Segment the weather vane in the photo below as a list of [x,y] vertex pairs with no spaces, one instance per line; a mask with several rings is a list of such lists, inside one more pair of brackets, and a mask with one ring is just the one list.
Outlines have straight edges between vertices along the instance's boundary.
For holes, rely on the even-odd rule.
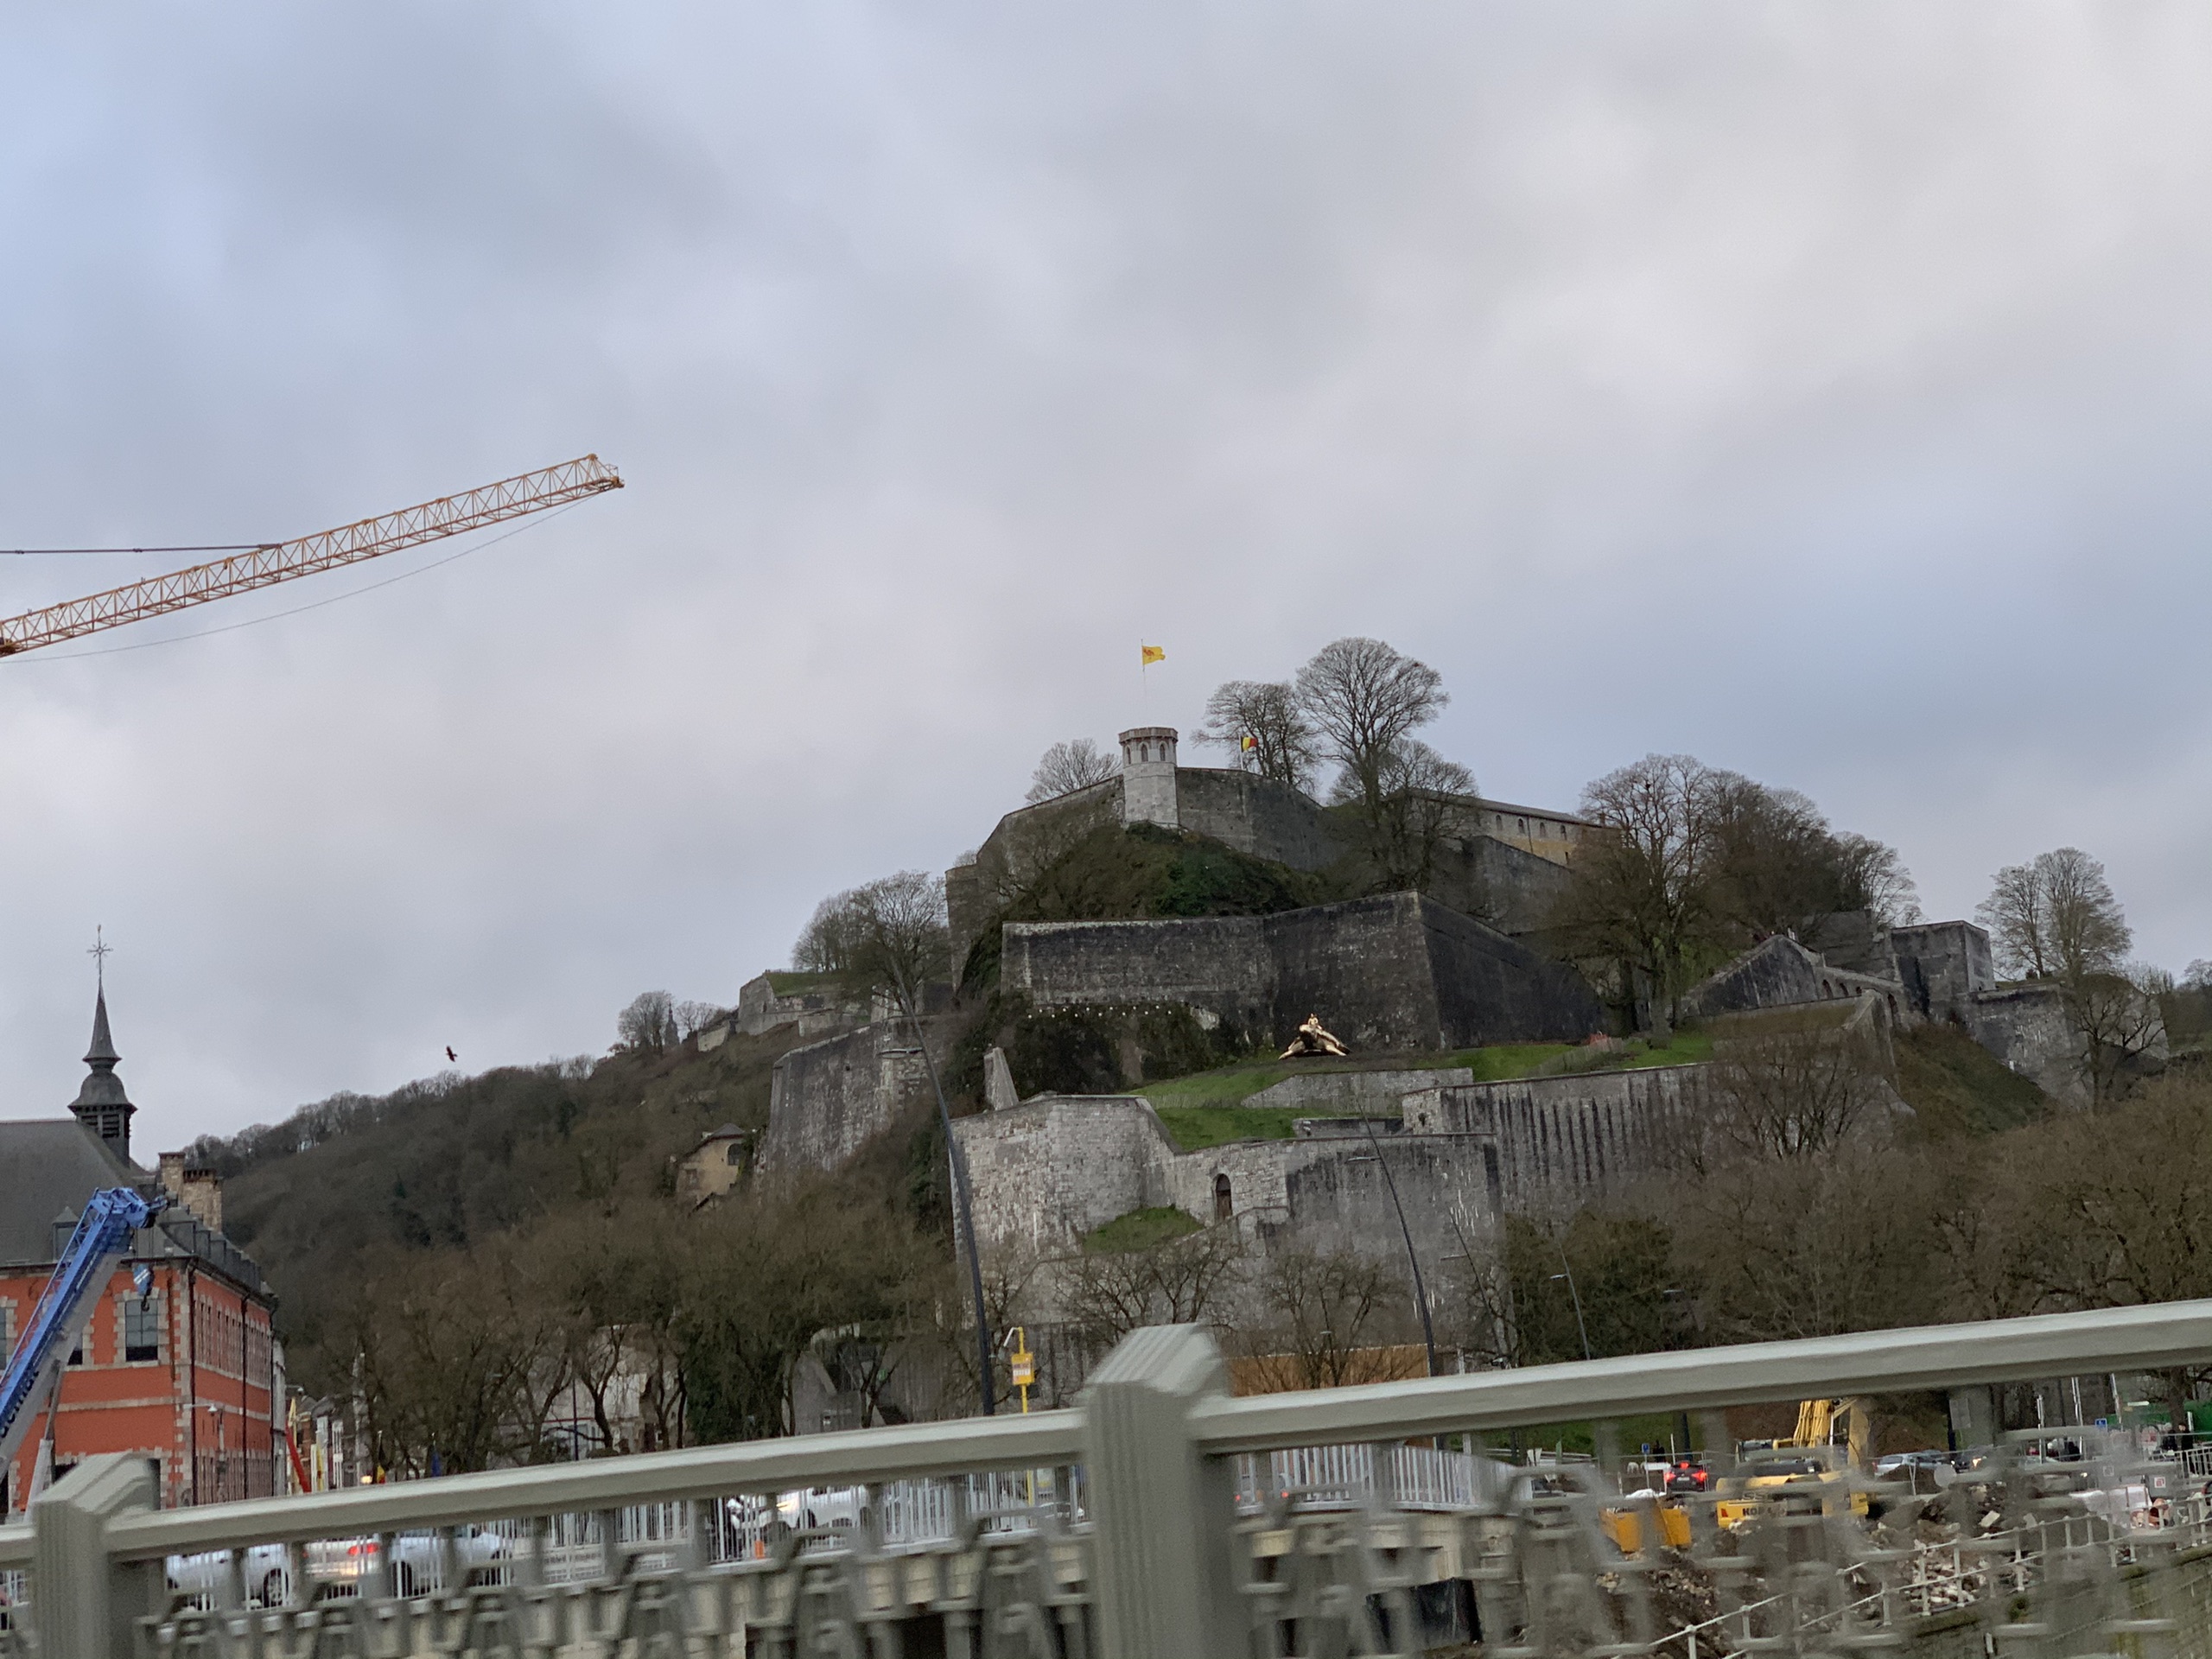
[[96,959],[96,975],[99,983],[99,988],[104,992],[104,967],[105,956],[112,952],[113,947],[105,946],[104,940],[104,925],[96,925],[96,942],[94,946],[88,949],[87,954],[92,954]]

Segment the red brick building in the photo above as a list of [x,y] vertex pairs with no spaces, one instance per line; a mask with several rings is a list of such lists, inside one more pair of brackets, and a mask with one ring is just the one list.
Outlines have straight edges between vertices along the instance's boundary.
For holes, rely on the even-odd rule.
[[[283,1396],[281,1353],[272,1336],[273,1299],[255,1264],[222,1236],[219,1185],[210,1173],[186,1169],[181,1155],[164,1154],[157,1174],[131,1161],[129,1124],[135,1110],[118,1077],[103,992],[98,1000],[86,1083],[67,1118],[0,1122],[0,1351],[11,1351],[89,1196],[100,1187],[166,1188],[172,1205],[141,1232],[88,1318],[82,1342],[63,1373],[57,1413],[37,1412],[13,1467],[4,1471],[7,1514],[22,1510],[49,1426],[55,1475],[91,1452],[137,1452],[158,1467],[162,1503],[167,1507],[289,1491],[278,1421]],[[133,1269],[149,1269],[148,1294],[137,1294]]]

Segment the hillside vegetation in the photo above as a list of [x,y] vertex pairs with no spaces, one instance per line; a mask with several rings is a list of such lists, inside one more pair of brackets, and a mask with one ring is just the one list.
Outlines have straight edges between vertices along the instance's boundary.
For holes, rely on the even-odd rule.
[[1921,1132],[1934,1138],[1993,1134],[2035,1122],[2050,1111],[2055,1103],[2035,1083],[2018,1076],[1956,1026],[1932,1023],[1897,1033],[1893,1040],[1898,1092],[1915,1110]]
[[659,1205],[671,1190],[672,1160],[725,1122],[758,1132],[766,1123],[770,1067],[796,1039],[785,1034],[760,1039],[737,1036],[703,1057],[685,1044],[658,1055],[620,1052],[595,1062],[582,1059],[418,1082],[384,1097],[343,1096],[302,1109],[280,1124],[196,1143],[192,1155],[225,1174],[225,1230],[264,1267],[281,1296],[280,1326],[289,1343],[315,1346],[320,1313],[343,1302],[364,1274],[391,1253],[470,1249],[565,1208]]
[[1206,837],[1147,824],[1122,827],[1108,823],[1084,836],[1033,879],[984,928],[962,969],[963,985],[971,990],[988,990],[998,982],[1000,925],[1007,921],[1075,921],[1265,915],[1351,896],[1349,890],[1325,873],[1306,872],[1247,854]]

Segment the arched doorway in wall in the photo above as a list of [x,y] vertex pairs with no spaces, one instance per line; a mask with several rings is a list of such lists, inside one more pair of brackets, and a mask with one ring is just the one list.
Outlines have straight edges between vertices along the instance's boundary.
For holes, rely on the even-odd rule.
[[1233,1218],[1233,1198],[1230,1179],[1226,1173],[1217,1173],[1213,1184],[1214,1216],[1217,1222]]

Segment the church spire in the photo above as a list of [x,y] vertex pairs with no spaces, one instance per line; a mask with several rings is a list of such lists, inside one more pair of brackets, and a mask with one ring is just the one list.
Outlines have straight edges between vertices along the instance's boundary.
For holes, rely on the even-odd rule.
[[96,945],[91,950],[98,964],[95,1013],[91,1043],[84,1060],[91,1071],[71,1109],[74,1116],[126,1163],[130,1160],[130,1122],[137,1109],[129,1100],[124,1083],[114,1072],[120,1058],[113,1044],[105,999],[104,959],[112,948],[105,946],[104,938],[96,934]]

